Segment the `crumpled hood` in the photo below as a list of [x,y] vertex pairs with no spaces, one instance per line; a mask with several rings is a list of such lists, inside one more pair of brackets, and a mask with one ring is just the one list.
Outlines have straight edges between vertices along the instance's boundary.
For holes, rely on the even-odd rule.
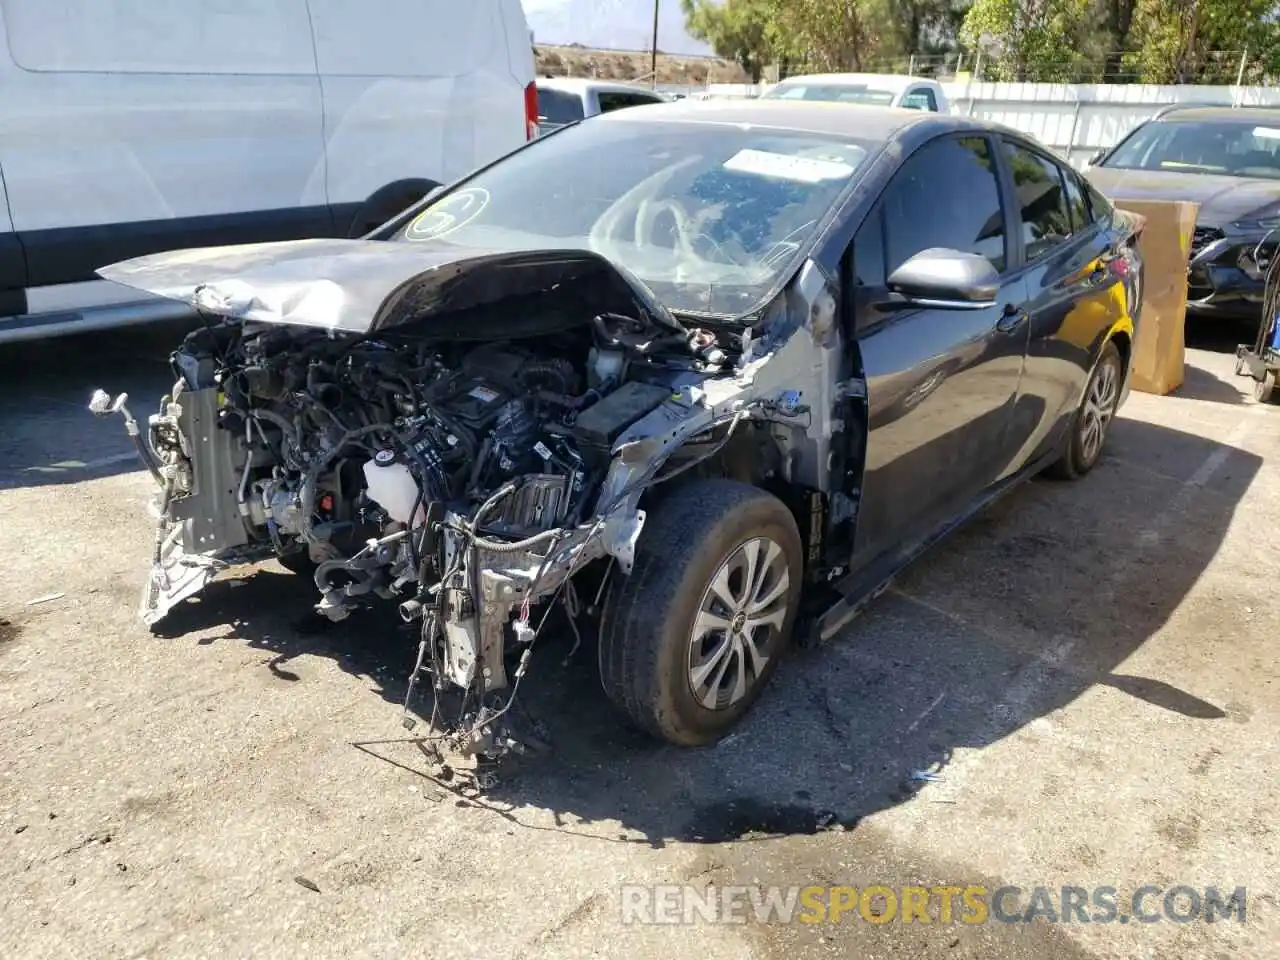
[[1105,167],[1093,167],[1085,175],[1109,199],[1190,201],[1200,203],[1197,222],[1209,226],[1225,226],[1235,221],[1271,215],[1271,208],[1280,206],[1280,180],[1255,179],[1229,176],[1186,173],[1164,170],[1109,169]]
[[[646,313],[651,320],[675,330],[683,329],[638,278],[593,252],[582,250],[493,250],[430,242],[408,243],[355,239],[309,239],[182,250],[144,256],[103,267],[96,272],[104,279],[190,305],[207,313],[250,321],[320,328],[340,333],[363,335],[453,312],[472,310],[509,298],[545,293],[579,282],[590,284],[590,301],[595,312]],[[493,329],[430,329],[443,335],[482,339],[494,335]]]

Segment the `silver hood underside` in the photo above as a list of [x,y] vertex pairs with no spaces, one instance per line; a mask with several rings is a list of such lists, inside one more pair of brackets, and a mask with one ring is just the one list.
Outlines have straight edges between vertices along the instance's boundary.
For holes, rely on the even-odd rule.
[[203,312],[248,321],[311,327],[344,334],[366,335],[430,315],[481,307],[507,298],[548,291],[570,282],[591,281],[598,311],[641,312],[656,323],[677,330],[682,329],[638,278],[597,254],[583,250],[492,250],[433,243],[403,243],[357,239],[309,239],[173,251],[140,257],[107,266],[96,272],[106,280],[187,304]]

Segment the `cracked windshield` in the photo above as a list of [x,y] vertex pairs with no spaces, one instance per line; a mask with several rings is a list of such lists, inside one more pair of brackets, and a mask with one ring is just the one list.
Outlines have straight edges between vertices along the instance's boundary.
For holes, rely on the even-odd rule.
[[706,123],[630,123],[618,118],[599,118],[552,135],[477,175],[430,206],[398,233],[396,240],[437,242],[498,249],[588,249],[623,265],[648,284],[670,310],[736,316],[756,308],[785,277],[821,221],[858,172],[870,145],[831,136]]

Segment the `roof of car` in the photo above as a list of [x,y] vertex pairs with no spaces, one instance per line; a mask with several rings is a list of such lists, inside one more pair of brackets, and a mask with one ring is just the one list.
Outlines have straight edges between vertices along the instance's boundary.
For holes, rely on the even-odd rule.
[[919,124],[934,124],[946,129],[994,129],[993,125],[960,117],[916,110],[874,106],[860,106],[855,109],[841,103],[776,99],[736,99],[696,100],[685,99],[646,107],[641,111],[614,111],[592,121],[645,123],[668,121],[749,124],[875,141],[887,140],[906,127]]
[[1247,123],[1257,123],[1260,117],[1274,123],[1280,120],[1280,108],[1270,107],[1189,106],[1184,107],[1176,106],[1165,110],[1155,118],[1162,122],[1203,121],[1220,121]]
[[818,83],[835,86],[846,85],[877,85],[883,89],[901,89],[910,84],[919,83],[936,84],[936,82],[928,78],[909,75],[863,73],[830,73],[826,74],[795,75],[784,79],[779,84],[801,84]]
[[588,90],[594,90],[598,92],[636,92],[650,94],[658,93],[651,88],[642,85],[583,78],[553,77],[555,78],[537,78],[536,84],[539,89],[550,89],[576,93],[581,93]]

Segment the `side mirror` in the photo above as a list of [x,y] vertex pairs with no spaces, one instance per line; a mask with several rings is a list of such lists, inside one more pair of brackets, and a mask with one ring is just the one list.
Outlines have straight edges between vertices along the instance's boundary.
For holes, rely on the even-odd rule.
[[1101,148],[1089,157],[1086,165],[1090,167],[1095,166],[1106,156],[1107,150],[1106,148]]
[[899,266],[887,279],[886,284],[890,292],[898,297],[899,304],[947,309],[984,309],[995,305],[1000,285],[999,273],[985,257],[950,249],[930,248],[918,253]]

